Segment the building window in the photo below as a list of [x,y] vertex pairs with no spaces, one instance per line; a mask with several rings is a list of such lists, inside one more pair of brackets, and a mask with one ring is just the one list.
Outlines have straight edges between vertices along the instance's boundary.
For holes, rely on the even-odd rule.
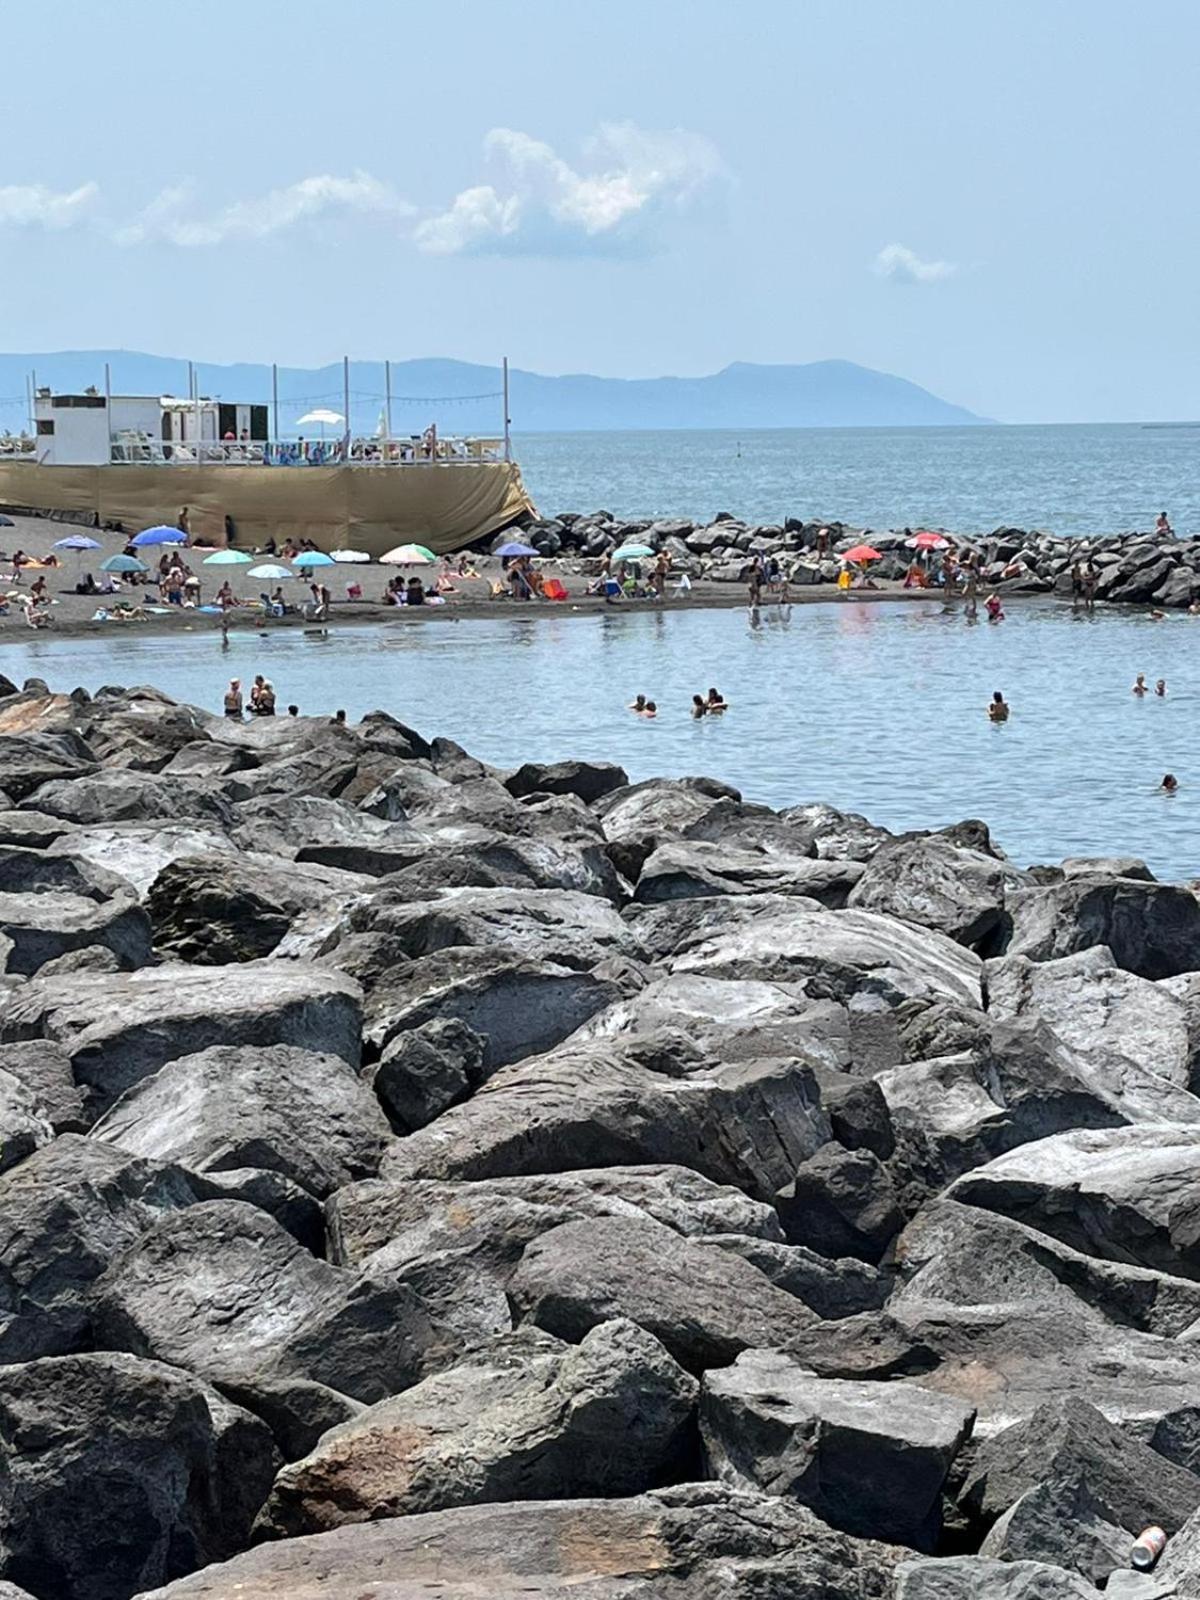
[[49,419],[38,419],[36,425],[36,431],[39,436],[44,436],[53,435],[55,431],[55,425],[53,420]]

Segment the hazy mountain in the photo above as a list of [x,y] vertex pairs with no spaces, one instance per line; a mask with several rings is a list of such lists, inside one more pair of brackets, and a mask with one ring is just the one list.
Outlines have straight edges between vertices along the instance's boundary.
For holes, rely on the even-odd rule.
[[[799,365],[733,364],[707,377],[622,380],[583,375],[546,376],[513,368],[509,378],[514,432],[632,429],[964,425],[986,420],[898,377],[839,360]],[[421,359],[392,363],[393,432],[411,434],[435,418],[444,432],[495,433],[501,428],[500,368],[442,359]],[[114,393],[187,394],[187,362],[127,350],[0,355],[0,427],[18,428],[24,417],[20,398],[32,369],[39,384],[62,390],[104,385],[104,363],[109,362]],[[316,369],[279,368],[280,431],[289,434],[304,411],[318,405],[343,411],[343,374],[340,363]],[[271,400],[270,366],[197,364],[201,393],[233,401],[262,402]],[[356,432],[374,432],[382,409],[385,384],[383,362],[351,363],[351,415]]]

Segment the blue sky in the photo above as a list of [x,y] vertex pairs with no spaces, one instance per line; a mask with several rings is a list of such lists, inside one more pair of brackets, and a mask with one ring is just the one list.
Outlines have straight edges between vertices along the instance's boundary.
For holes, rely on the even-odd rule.
[[215,361],[441,355],[620,376],[704,373],[734,360],[789,362],[839,356],[903,375],[976,410],[1010,421],[1132,420],[1200,417],[1200,312],[1194,283],[1200,5],[1178,0],[762,0],[737,8],[722,0],[474,0],[168,4],[58,0],[53,9],[12,0],[3,9],[0,87],[0,350],[130,347]]

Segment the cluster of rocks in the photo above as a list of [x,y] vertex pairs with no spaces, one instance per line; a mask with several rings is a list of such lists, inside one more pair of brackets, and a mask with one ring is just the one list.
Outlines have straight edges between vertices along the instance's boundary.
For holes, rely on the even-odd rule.
[[[1128,859],[1018,870],[976,822],[904,837],[817,803],[772,812],[705,778],[629,783],[619,767],[570,762],[500,772],[379,712],[353,727],[300,718],[233,724],[144,689],[65,694],[0,684],[0,1597],[45,1600],[362,1600],[529,1600],[1099,1600],[1200,1594],[1200,902]],[[1129,1571],[1130,1540],[1150,1522],[1171,1539],[1154,1574]]]
[[[835,583],[841,567],[839,554],[866,540],[883,556],[872,568],[875,576],[890,580],[902,579],[913,557],[911,528],[883,533],[846,525],[789,517],[776,524],[751,524],[723,512],[703,526],[686,519],[620,520],[603,510],[587,515],[572,513],[527,522],[522,533],[542,555],[599,558],[623,545],[634,542],[671,553],[673,568],[715,581],[742,582],[748,562],[755,556],[777,557],[793,584]],[[957,548],[979,552],[984,583],[1011,592],[1071,594],[1071,565],[1091,558],[1099,572],[1095,598],[1116,602],[1150,603],[1165,607],[1185,607],[1200,594],[1200,541],[1140,532],[1075,540],[1004,526],[985,536],[953,536]],[[501,544],[511,533],[491,542]]]

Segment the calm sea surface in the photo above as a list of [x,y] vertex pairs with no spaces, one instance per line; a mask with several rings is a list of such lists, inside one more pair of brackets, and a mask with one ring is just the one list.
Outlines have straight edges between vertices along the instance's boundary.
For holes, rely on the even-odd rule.
[[[790,618],[753,629],[742,610],[538,616],[333,630],[326,639],[293,631],[235,636],[225,652],[217,635],[32,640],[0,649],[0,669],[12,677],[42,676],[55,688],[146,683],[216,711],[226,678],[264,671],[275,681],[280,699],[315,715],[343,706],[352,718],[380,706],[427,733],[450,735],[485,760],[503,766],[571,755],[619,761],[635,777],[712,773],[773,806],[823,799],[895,828],[934,826],[976,815],[990,822],[997,841],[1021,864],[1087,853],[1140,853],[1165,878],[1200,874],[1200,619],[1109,613],[1084,620],[1056,601],[1017,604],[1002,625],[973,624],[937,603],[872,604],[830,602],[795,607]],[[692,723],[689,697],[715,682],[733,706],[725,718]],[[1128,691],[1138,669],[1170,682],[1167,699],[1138,701]],[[984,705],[998,686],[1014,706],[1009,725],[990,725]],[[624,707],[638,690],[659,701],[658,722],[637,720]],[[1179,775],[1182,788],[1172,800],[1155,791],[1167,769]]]
[[836,519],[879,530],[924,524],[979,534],[1006,525],[1070,535],[1150,529],[1159,511],[1167,508],[1177,533],[1200,533],[1200,430],[1200,424],[1155,427],[1136,425],[872,429],[544,434],[517,436],[514,442],[527,485],[542,513],[607,509],[620,517],[684,516],[705,522],[722,510],[762,523],[790,515]]

